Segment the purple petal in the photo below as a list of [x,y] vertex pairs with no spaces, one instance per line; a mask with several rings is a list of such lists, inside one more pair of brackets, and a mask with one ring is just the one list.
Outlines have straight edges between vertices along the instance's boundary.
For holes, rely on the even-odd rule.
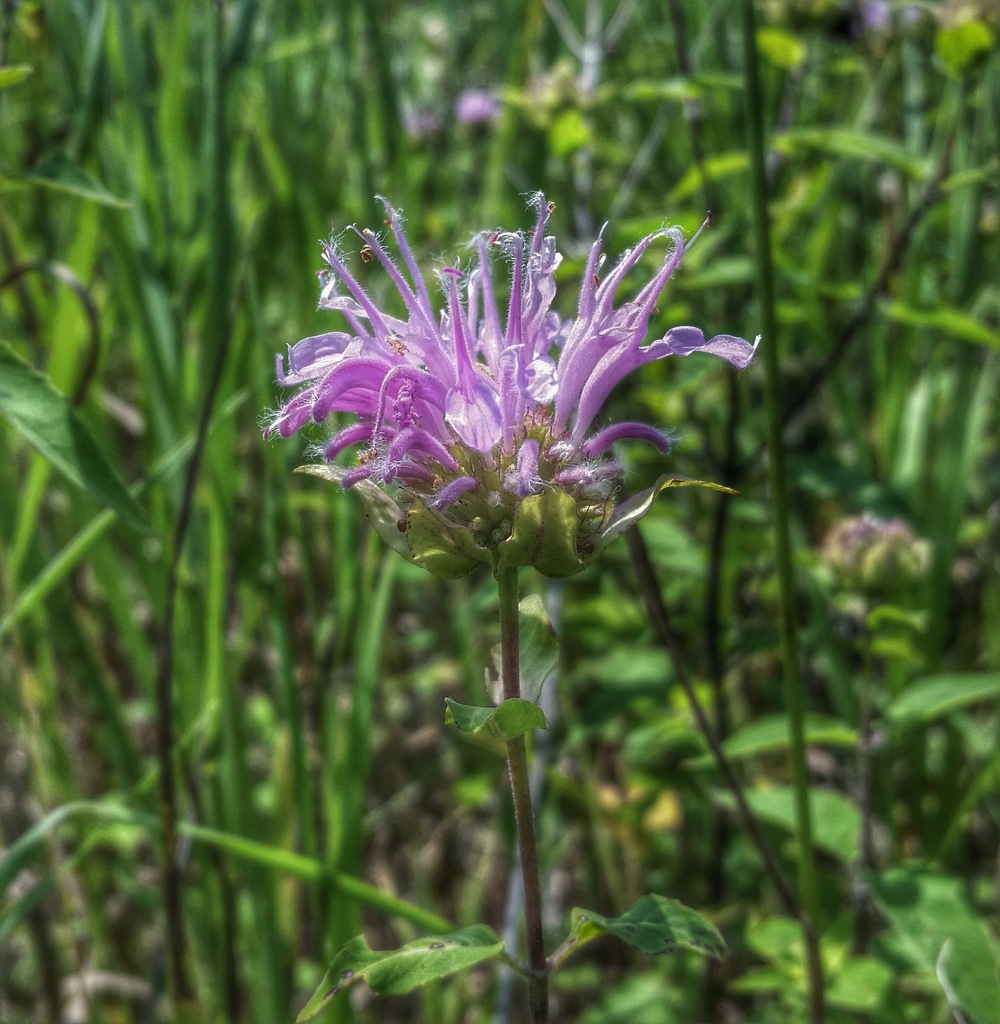
[[439,511],[449,507],[454,504],[466,493],[474,489],[479,485],[475,477],[463,476],[451,481],[440,489],[430,503],[431,508]]
[[[705,352],[722,358],[739,368],[744,368],[752,360],[758,339],[753,346],[741,338],[720,334],[706,343],[702,330],[692,327],[672,328],[662,339],[640,348],[620,344],[605,354],[594,367],[580,393],[572,432],[575,439],[580,441],[614,387],[629,374],[642,365],[671,355],[686,356],[695,352]],[[564,377],[557,400],[557,411],[566,386]],[[557,414],[556,427],[561,425]]]
[[264,429],[264,439],[269,438],[276,430],[281,437],[288,437],[292,435],[305,423],[311,418],[312,406],[315,395],[314,389],[309,389],[297,395],[282,408],[273,421]]
[[[635,248],[624,255],[606,280],[600,284],[592,300],[585,303],[589,315],[578,318],[565,341],[559,363],[560,384],[555,403],[554,431],[559,434],[565,429],[599,367],[613,378],[612,368],[627,350],[635,351],[644,337],[655,302],[679,261],[683,250],[683,237],[675,228],[652,234],[641,240]],[[614,310],[612,303],[615,293],[627,274],[654,240],[666,236],[674,243],[657,274],[640,292],[637,298]],[[598,409],[615,384],[644,361],[621,363],[621,371],[608,387],[602,375],[599,389],[591,388],[591,394],[603,391],[603,396],[597,404],[590,401],[586,418],[578,410],[573,433],[578,438],[584,434]],[[586,307],[581,297],[581,311]]]
[[680,326],[671,329],[660,341],[652,343],[649,348],[661,344],[665,346],[665,350],[653,358],[660,358],[664,355],[686,356],[694,352],[703,352],[720,357],[739,369],[743,369],[751,362],[760,339],[759,335],[752,345],[741,338],[728,335],[719,335],[706,342],[704,334],[700,329],[690,326]]
[[564,487],[578,484],[589,485],[623,477],[625,473],[624,467],[617,463],[611,462],[598,462],[587,464],[579,464],[567,467],[556,472],[553,480]]
[[443,420],[447,395],[446,386],[425,371],[409,365],[400,363],[392,367],[382,381],[373,414],[374,421],[380,423],[385,419],[391,389],[395,386],[395,393],[392,397],[395,426],[402,428],[418,420],[425,429],[432,430],[442,439],[446,436]]
[[328,462],[332,461],[345,449],[350,446],[372,440],[375,426],[372,422],[362,422],[347,426],[332,437],[327,443],[323,451],[323,459]]
[[286,374],[279,354],[277,379],[284,385],[299,383],[320,377],[344,356],[345,352],[356,340],[352,335],[342,332],[332,332],[324,334],[308,337],[288,347],[288,371]]
[[526,370],[524,392],[534,401],[541,405],[548,405],[555,399],[558,389],[558,377],[556,364],[552,359],[546,356],[542,356],[533,360]]
[[[576,415],[572,435],[575,441],[581,441],[606,399],[617,384],[646,361],[645,350],[638,350],[625,342],[606,352],[592,368],[581,388],[576,380],[572,382],[574,390],[579,387]],[[557,414],[555,425],[557,430],[564,429],[559,407],[570,380],[564,375],[556,405]],[[564,410],[562,417],[568,418],[569,410]]]
[[458,471],[459,465],[441,442],[425,431],[414,427],[410,427],[400,432],[389,447],[388,458],[390,464],[399,463],[409,454],[414,451],[437,462],[448,471]]
[[515,468],[509,472],[505,484],[506,489],[523,498],[538,491],[542,485],[542,481],[538,474],[539,447],[538,442],[532,439],[526,439],[522,444],[517,455]]
[[349,489],[362,480],[371,478],[373,471],[373,466],[370,464],[364,464],[350,470],[345,474],[341,480],[342,488]]
[[587,457],[594,458],[604,454],[613,444],[624,439],[642,440],[654,445],[662,454],[670,452],[671,440],[667,434],[651,426],[636,422],[622,422],[605,428],[583,443],[582,450]]
[[502,436],[503,428],[495,390],[488,381],[480,377],[469,396],[457,389],[449,390],[446,401],[446,421],[462,442],[468,447],[485,454],[493,449]]
[[376,397],[390,366],[379,360],[357,358],[341,362],[325,376],[317,388],[312,408],[313,419],[319,423],[323,422],[331,411],[349,411],[338,407],[339,401],[349,391],[358,391],[370,393],[370,406],[374,409]]

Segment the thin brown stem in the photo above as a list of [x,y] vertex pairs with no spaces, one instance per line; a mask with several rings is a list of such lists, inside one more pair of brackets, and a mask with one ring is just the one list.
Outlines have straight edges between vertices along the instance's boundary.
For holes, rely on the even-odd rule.
[[670,659],[676,679],[684,692],[700,729],[705,737],[717,766],[735,800],[737,811],[742,823],[761,856],[766,870],[772,881],[787,912],[801,921],[803,917],[801,907],[758,821],[746,800],[742,786],[729,760],[726,756],[707,712],[698,697],[685,668],[679,645],[671,626],[668,614],[643,537],[636,527],[625,533],[640,594],[645,604],[658,640]]
[[[766,870],[787,912],[797,919],[806,939],[807,972],[810,978],[822,978],[822,968],[818,935],[812,922],[796,896],[764,834],[759,822],[747,802],[741,785],[704,708],[697,695],[685,668],[679,645],[671,627],[669,617],[645,543],[638,528],[632,528],[626,534],[638,586],[658,638],[672,664],[676,678],[681,686],[710,749],[717,766],[734,798],[741,822],[761,856]],[[823,1020],[823,1006],[814,1001],[811,1005],[812,1019],[817,1022]]]

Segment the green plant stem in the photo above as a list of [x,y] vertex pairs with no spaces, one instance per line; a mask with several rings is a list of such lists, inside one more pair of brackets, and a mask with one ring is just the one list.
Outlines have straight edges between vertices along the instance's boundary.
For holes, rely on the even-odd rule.
[[758,71],[754,0],[743,0],[742,26],[748,143],[750,154],[752,212],[755,239],[758,297],[762,327],[769,484],[771,495],[776,567],[779,581],[785,706],[789,724],[790,752],[795,800],[799,863],[799,886],[805,920],[803,930],[809,986],[810,1024],[822,1024],[826,1020],[822,965],[815,923],[817,919],[818,891],[813,845],[809,785],[805,758],[804,709],[797,638],[793,568],[789,530],[790,515],[783,451],[777,340],[778,336],[774,302],[763,121],[763,103]]
[[856,880],[856,895],[855,918],[852,950],[857,956],[866,952],[869,940],[874,930],[875,916],[871,897],[864,879],[864,872],[875,870],[873,794],[873,717],[874,713],[873,694],[873,644],[870,629],[866,622],[863,643],[863,663],[859,683],[859,739],[857,796],[860,818],[858,870],[860,875]]
[[[525,739],[523,735],[507,742],[507,756],[515,815],[524,896],[529,968],[529,1013],[532,1024],[545,1024],[548,1020],[548,974],[542,927],[540,874],[530,791]],[[501,664],[503,700],[520,697],[518,595],[517,568],[500,570],[497,575],[500,608]]]

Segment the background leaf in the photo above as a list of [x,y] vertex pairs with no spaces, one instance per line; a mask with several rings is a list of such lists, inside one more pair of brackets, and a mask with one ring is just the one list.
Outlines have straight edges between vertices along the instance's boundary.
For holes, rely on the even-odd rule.
[[50,189],[63,192],[106,206],[125,207],[129,205],[128,201],[117,197],[82,167],[62,152],[55,152],[42,160],[33,168],[21,176],[24,181]]
[[888,917],[898,938],[912,953],[928,975],[933,975],[971,1024],[1000,1024],[1000,980],[996,947],[967,901],[960,880],[923,865],[905,864],[868,879],[881,912]]
[[372,951],[363,935],[351,940],[335,957],[316,992],[297,1017],[297,1023],[310,1019],[331,999],[349,986],[363,980],[378,994],[395,995],[404,994],[428,983],[497,956],[502,952],[502,944],[493,931],[485,925],[474,925],[440,936],[420,939],[391,951]]
[[133,527],[144,531],[151,528],[146,514],[132,496],[87,426],[67,400],[49,381],[16,355],[8,346],[0,341],[0,413],[47,459],[66,477],[97,500],[111,508]]
[[610,934],[643,953],[657,955],[674,952],[680,947],[701,952],[713,957],[721,957],[725,949],[725,943],[716,928],[698,913],[675,900],[654,894],[649,894],[640,898],[620,917],[609,917],[590,910],[575,908],[571,911],[571,933],[552,957],[552,962],[558,964],[583,944],[603,934]]
[[973,704],[995,699],[1000,695],[1000,673],[982,673],[968,674],[951,673],[915,680],[886,709],[887,718],[894,725],[904,727],[935,720],[953,711]]

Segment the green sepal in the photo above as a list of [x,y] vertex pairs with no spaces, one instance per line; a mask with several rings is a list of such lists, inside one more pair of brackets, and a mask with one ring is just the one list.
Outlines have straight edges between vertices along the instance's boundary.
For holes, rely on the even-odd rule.
[[522,698],[511,698],[494,707],[487,707],[466,705],[445,697],[446,708],[445,715],[446,724],[453,724],[462,732],[476,733],[489,726],[494,733],[504,740],[510,740],[536,729],[547,729],[547,721],[543,712],[534,704]]
[[489,564],[490,556],[487,550],[477,545],[470,528],[447,523],[440,516],[421,501],[416,501],[406,514],[405,535],[413,560],[438,577],[452,579],[463,577],[470,574],[482,564]]
[[656,955],[674,952],[679,947],[695,950],[719,959],[725,951],[725,943],[717,929],[698,913],[675,900],[654,894],[648,894],[640,898],[621,917],[608,917],[589,910],[574,908],[571,913],[571,933],[549,959],[552,968],[558,967],[583,944],[603,934],[611,934],[643,953]]
[[526,498],[520,503],[514,515],[511,536],[498,547],[498,570],[523,566],[533,566],[543,575],[559,578],[573,575],[581,571],[584,566],[577,552],[576,541],[579,524],[579,513],[575,499],[563,489],[553,487]]
[[[403,512],[399,505],[385,492],[370,480],[362,479],[349,488],[360,500],[365,516],[380,538],[394,550],[410,561],[414,561],[402,530]],[[342,485],[343,478],[350,470],[342,466],[327,464],[308,464],[296,468],[295,472],[311,475]]]
[[502,954],[503,945],[491,928],[480,923],[443,935],[419,939],[394,950],[373,952],[363,935],[352,939],[342,948],[331,963],[319,987],[295,1020],[298,1024],[311,1018],[328,1002],[351,985],[363,980],[377,994],[397,995],[407,993],[431,981],[451,974]]
[[648,512],[657,496],[666,488],[696,486],[736,495],[736,491],[724,485],[668,474],[659,477],[652,486],[637,493],[617,507],[608,520],[595,535],[592,542],[593,550],[591,557],[599,555],[610,542],[640,521]]

